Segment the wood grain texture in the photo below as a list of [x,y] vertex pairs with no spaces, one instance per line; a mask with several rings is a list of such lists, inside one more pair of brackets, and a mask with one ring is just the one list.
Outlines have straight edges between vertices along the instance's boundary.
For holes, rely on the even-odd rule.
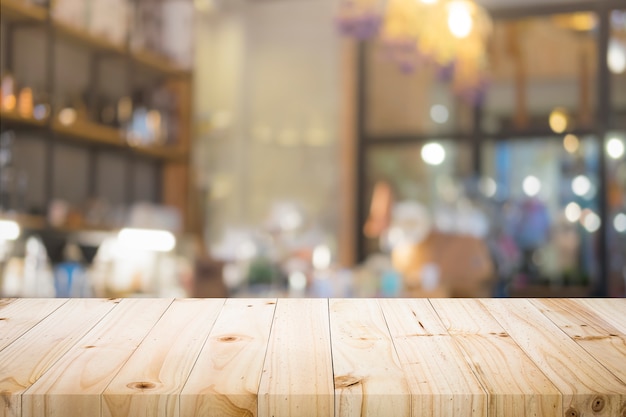
[[181,415],[186,417],[215,415],[224,417],[245,416],[249,417],[256,416],[258,407],[257,395],[276,304],[276,299],[229,299],[224,306],[182,392],[180,401]]
[[334,415],[334,392],[328,312],[328,299],[281,299],[277,304],[261,379],[259,393],[259,417],[266,417],[326,417]]
[[623,333],[626,333],[626,307],[626,299],[622,298],[623,299],[576,299],[577,303],[591,310],[613,326],[618,329]]
[[2,399],[0,416],[17,417],[21,415],[21,394],[35,382],[105,315],[116,306],[116,302],[112,300],[94,300],[72,299],[53,312],[15,341],[0,352],[0,395]]
[[70,350],[47,372],[22,395],[22,414],[26,417],[83,417],[100,415],[101,396],[105,389],[173,300],[169,299],[124,299]]
[[412,409],[412,415],[437,417],[460,416],[486,417],[488,396],[459,349],[440,321],[436,313],[427,299],[400,300],[390,299],[381,299],[379,301],[396,348],[410,388]]
[[[559,299],[530,300],[536,307],[565,333],[580,345],[606,368],[622,381],[626,381],[626,335],[604,320],[593,311],[582,305],[575,300]],[[626,315],[621,318],[626,321]]]
[[253,299],[164,299],[84,300],[0,299],[0,338],[5,344],[0,353],[0,417],[198,417],[202,416],[291,417],[327,416],[436,417],[450,416],[493,417],[626,417],[626,338],[624,330],[626,300],[577,300],[379,299]]
[[6,300],[0,310],[0,351],[7,346],[54,311],[65,303],[68,299],[26,299]]
[[335,390],[335,415],[339,417],[368,416],[384,416],[411,417],[410,391],[407,380],[401,366],[382,313],[376,300],[358,300],[338,299],[329,301],[331,340]]
[[501,300],[483,300],[482,302],[516,342],[550,379],[563,394],[563,410],[568,415],[614,417],[620,415],[625,404],[626,394],[626,385],[606,369],[592,356],[562,331],[526,299],[512,299],[505,302]]
[[216,319],[224,303],[224,299],[181,299],[173,302],[108,386],[103,395],[102,410],[102,417],[132,417],[142,415],[154,417],[179,417],[179,395],[190,373]]
[[561,393],[555,386],[531,360],[479,301],[471,299],[433,299],[431,302],[446,328],[465,355],[466,360],[489,395],[488,415],[495,416],[528,417],[528,416],[549,417],[563,416]]

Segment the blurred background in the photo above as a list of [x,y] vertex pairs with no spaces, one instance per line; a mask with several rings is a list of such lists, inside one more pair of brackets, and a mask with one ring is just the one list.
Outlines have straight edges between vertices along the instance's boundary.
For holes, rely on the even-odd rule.
[[554,297],[626,297],[626,4],[621,0],[0,0],[0,297],[112,297],[116,296],[239,297]]

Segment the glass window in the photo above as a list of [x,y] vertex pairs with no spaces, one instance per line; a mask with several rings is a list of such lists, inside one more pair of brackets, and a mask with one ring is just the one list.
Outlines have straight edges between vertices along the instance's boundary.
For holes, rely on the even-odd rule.
[[607,173],[606,177],[607,185],[608,218],[607,229],[607,247],[609,262],[607,269],[608,277],[608,295],[615,297],[626,297],[626,176],[626,131],[608,133],[606,142],[607,162]]
[[557,133],[592,127],[596,105],[597,46],[596,42],[597,18],[595,14],[586,12],[526,18],[519,20],[503,20],[495,22],[491,48],[490,63],[492,70],[492,79],[485,98],[482,127],[486,131],[492,133],[503,131],[553,130]]
[[483,149],[484,170],[480,188],[483,193],[491,224],[490,245],[498,266],[498,272],[501,284],[500,295],[521,296],[550,296],[550,290],[556,290],[551,294],[562,296],[582,296],[589,295],[591,287],[598,276],[598,232],[602,220],[599,215],[598,174],[598,145],[595,137],[577,137],[569,135],[563,139],[552,137],[486,143]]
[[611,26],[607,61],[611,75],[611,85],[613,114],[612,121],[613,125],[620,129],[626,129],[626,10],[614,10],[611,14]]
[[461,132],[470,133],[473,128],[473,109],[470,103],[459,98],[453,93],[449,83],[439,80],[436,71],[432,68],[425,66],[406,73],[401,71],[396,63],[389,59],[384,49],[380,44],[373,42],[368,45],[366,52],[366,90],[365,107],[366,111],[365,122],[367,135],[377,137]]
[[[471,151],[469,144],[450,141],[432,141],[434,142],[399,145],[387,145],[369,146],[366,162],[366,189],[364,205],[370,209],[370,220],[374,220],[376,200],[376,186],[382,184],[389,186],[392,196],[391,200],[392,204],[400,202],[416,202],[428,210],[432,216],[442,204],[455,202],[465,193],[464,181],[472,175]],[[380,243],[375,237],[367,240],[367,253],[373,253],[380,250]]]

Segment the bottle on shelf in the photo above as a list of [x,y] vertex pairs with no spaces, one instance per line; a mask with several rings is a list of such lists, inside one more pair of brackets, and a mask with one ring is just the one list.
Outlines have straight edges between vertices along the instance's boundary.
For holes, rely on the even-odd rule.
[[34,103],[33,92],[30,87],[23,87],[20,91],[18,100],[17,105],[18,112],[21,117],[26,118],[33,118]]
[[7,73],[2,76],[0,83],[0,109],[11,112],[15,110],[17,101],[16,94],[16,84],[15,77],[11,73]]

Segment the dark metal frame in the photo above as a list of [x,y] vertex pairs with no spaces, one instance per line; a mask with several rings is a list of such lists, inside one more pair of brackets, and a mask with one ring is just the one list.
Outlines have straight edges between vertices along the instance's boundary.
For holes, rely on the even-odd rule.
[[[480,106],[474,109],[474,129],[471,133],[463,132],[455,132],[450,134],[387,136],[369,136],[365,128],[366,109],[366,86],[367,72],[365,43],[361,43],[358,48],[357,67],[357,119],[356,170],[357,184],[354,197],[356,202],[355,224],[356,242],[356,258],[359,263],[366,257],[365,239],[362,231],[367,217],[366,197],[367,187],[366,157],[369,150],[378,146],[400,146],[440,139],[463,141],[472,145],[473,173],[480,175],[482,168],[481,150],[486,137],[500,142],[533,136],[555,136],[553,132],[547,129],[519,131],[501,131],[494,134],[482,131],[480,122],[482,110]],[[596,40],[598,47],[597,99],[598,107],[593,127],[569,132],[580,135],[594,135],[600,150],[604,148],[606,138],[611,129],[617,127],[613,118],[611,100],[611,76],[606,59],[610,34],[610,14],[613,9],[626,9],[626,2],[622,0],[606,0],[601,2],[595,1],[574,2],[566,4],[532,6],[489,10],[494,20],[508,20],[564,13],[585,12],[595,12],[599,19],[599,32]],[[598,234],[599,278],[591,293],[595,296],[608,296],[608,272],[609,258],[607,248],[607,220],[608,215],[606,175],[607,159],[604,151],[599,153],[598,167],[600,181],[599,188],[599,212],[602,222]]]

